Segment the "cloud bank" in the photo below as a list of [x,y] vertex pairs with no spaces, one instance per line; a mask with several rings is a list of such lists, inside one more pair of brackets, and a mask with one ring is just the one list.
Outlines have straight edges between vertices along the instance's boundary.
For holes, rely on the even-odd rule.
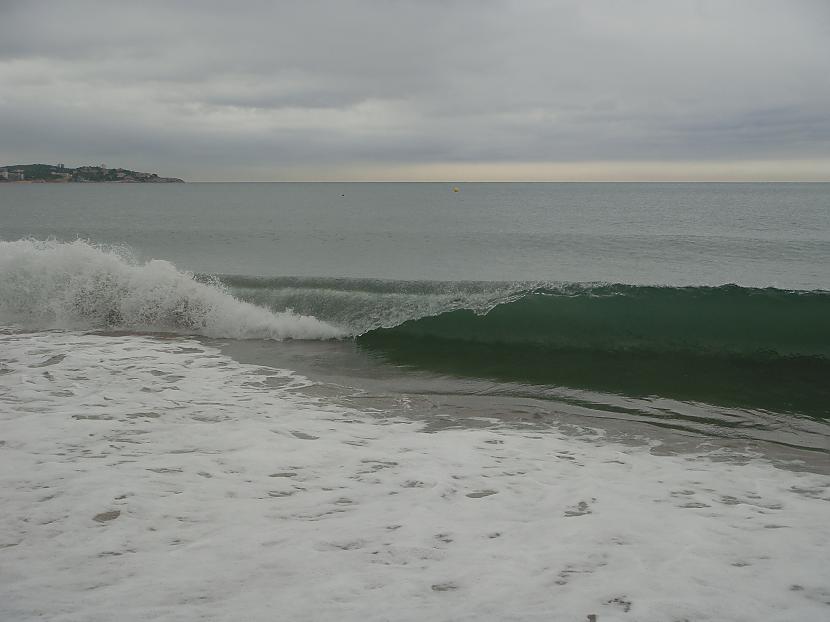
[[105,163],[197,180],[398,179],[830,179],[830,4],[822,0],[577,1],[403,0],[192,2],[0,1],[0,163],[34,162]]

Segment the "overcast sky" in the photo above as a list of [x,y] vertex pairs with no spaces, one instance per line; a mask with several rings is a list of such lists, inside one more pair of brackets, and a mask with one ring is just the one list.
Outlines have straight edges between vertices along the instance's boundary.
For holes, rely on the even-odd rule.
[[393,0],[149,1],[119,2],[0,0],[0,163],[100,163],[198,180],[386,179],[830,179],[830,0]]

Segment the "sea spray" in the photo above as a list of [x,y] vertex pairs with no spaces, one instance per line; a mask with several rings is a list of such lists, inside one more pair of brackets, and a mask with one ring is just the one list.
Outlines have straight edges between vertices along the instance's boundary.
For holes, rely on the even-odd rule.
[[196,281],[191,273],[179,270],[168,261],[154,260],[143,263],[136,261],[127,248],[99,246],[80,240],[69,243],[52,240],[19,240],[0,243],[0,322],[32,329],[94,329],[171,332],[244,339],[322,339],[342,337],[342,330],[310,316],[297,314],[290,310],[275,312],[237,299],[218,283]]

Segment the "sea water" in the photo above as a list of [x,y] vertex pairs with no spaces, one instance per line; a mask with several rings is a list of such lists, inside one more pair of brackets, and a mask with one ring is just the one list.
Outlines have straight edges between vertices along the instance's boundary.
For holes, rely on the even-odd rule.
[[0,617],[67,619],[515,619],[759,620],[818,619],[827,614],[828,403],[830,388],[830,187],[825,184],[462,184],[457,194],[445,184],[283,184],[85,185],[12,185],[0,188],[0,458],[4,515],[0,528]]
[[131,185],[125,184],[9,185],[2,188],[0,232],[5,241],[32,236],[128,245],[140,259],[163,259],[194,272],[246,275],[378,278],[384,280],[598,282],[631,284],[772,286],[787,289],[830,289],[830,190],[827,184],[637,184],[460,184],[456,194],[448,184],[297,183]]

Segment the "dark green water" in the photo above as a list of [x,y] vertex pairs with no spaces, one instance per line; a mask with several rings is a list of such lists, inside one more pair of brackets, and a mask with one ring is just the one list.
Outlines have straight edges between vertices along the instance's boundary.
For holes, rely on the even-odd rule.
[[580,288],[572,286],[562,291],[536,291],[514,301],[500,304],[483,314],[461,309],[406,322],[391,328],[374,329],[360,336],[357,342],[397,363],[446,373],[590,389],[639,397],[655,395],[741,407],[769,409],[823,418],[830,416],[830,294],[823,292],[793,292],[769,289],[755,290],[735,287],[707,288],[666,288],[619,286]]

